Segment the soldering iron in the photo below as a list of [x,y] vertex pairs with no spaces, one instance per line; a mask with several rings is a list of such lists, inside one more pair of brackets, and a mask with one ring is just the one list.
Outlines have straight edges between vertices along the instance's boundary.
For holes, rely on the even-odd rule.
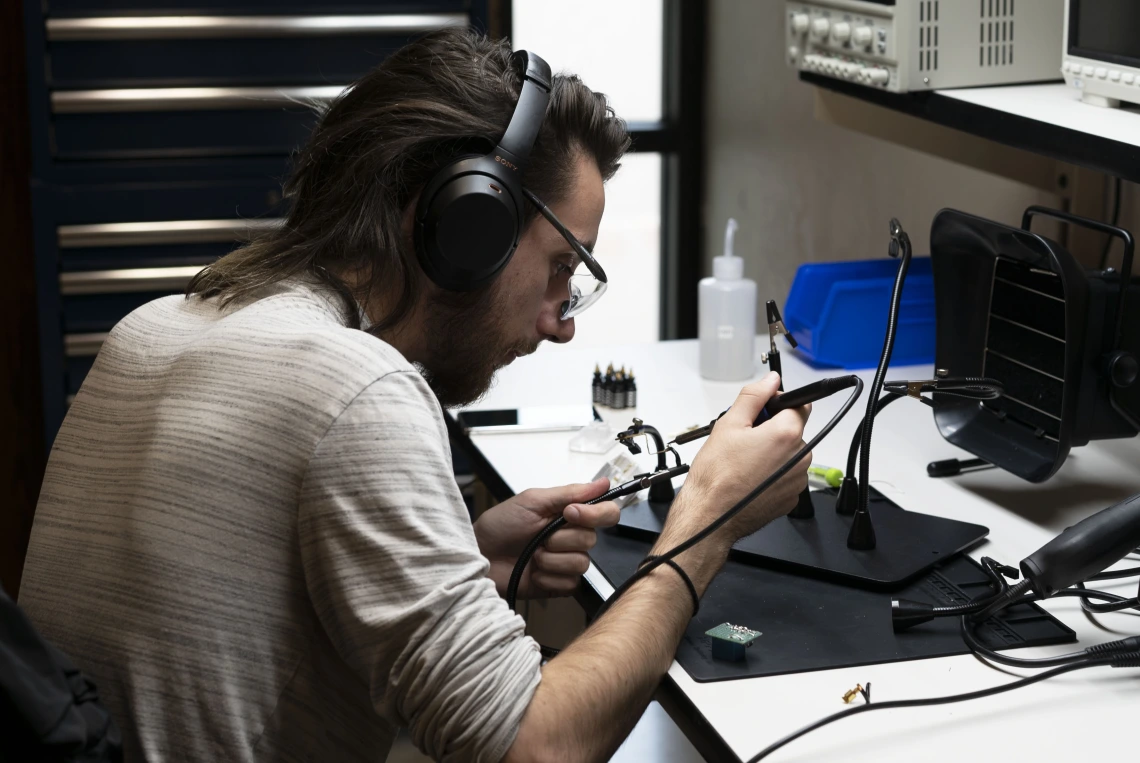
[[[859,377],[850,375],[820,380],[788,392],[776,395],[771,398],[754,421],[753,426],[758,426],[770,419],[783,410],[800,407],[819,401],[841,390],[856,386]],[[728,408],[706,426],[694,429],[677,436],[671,443],[684,444],[710,435],[717,421],[727,413]]]

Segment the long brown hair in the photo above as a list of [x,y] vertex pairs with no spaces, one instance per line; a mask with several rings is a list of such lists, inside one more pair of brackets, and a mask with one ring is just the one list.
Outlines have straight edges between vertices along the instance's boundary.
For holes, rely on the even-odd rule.
[[[356,302],[383,293],[390,309],[372,328],[378,332],[397,325],[413,308],[424,278],[411,243],[403,234],[404,212],[435,171],[462,153],[490,150],[506,130],[521,88],[520,75],[510,62],[510,46],[464,29],[433,32],[400,49],[338,97],[323,114],[305,146],[294,156],[293,169],[283,189],[291,205],[284,226],[263,231],[247,244],[206,267],[190,281],[186,294],[218,298],[220,306],[254,294],[266,286],[303,273],[324,282],[343,297],[350,326],[360,327]],[[624,122],[608,106],[604,95],[590,90],[575,75],[555,75],[549,106],[523,178],[525,185],[550,204],[566,194],[572,182],[576,152],[583,151],[595,160],[604,180],[612,177],[630,143]],[[355,291],[340,276],[352,272]]]

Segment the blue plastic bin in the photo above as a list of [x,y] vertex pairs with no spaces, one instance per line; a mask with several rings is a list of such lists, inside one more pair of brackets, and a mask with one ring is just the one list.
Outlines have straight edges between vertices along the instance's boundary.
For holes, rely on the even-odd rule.
[[[896,259],[871,260],[801,265],[798,269],[789,294],[784,313],[785,325],[799,344],[799,350],[815,364],[853,369],[873,368],[878,364],[884,341],[891,294],[899,263]],[[933,363],[935,347],[935,317],[933,278],[930,257],[914,257],[911,262],[903,291],[898,329],[891,361],[892,366]]]

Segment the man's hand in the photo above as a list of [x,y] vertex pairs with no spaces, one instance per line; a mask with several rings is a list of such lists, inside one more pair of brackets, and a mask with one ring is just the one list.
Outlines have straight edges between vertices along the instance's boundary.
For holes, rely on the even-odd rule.
[[604,493],[609,487],[609,481],[602,478],[590,483],[543,489],[529,489],[485,512],[473,525],[480,551],[491,563],[489,574],[501,596],[505,594],[513,567],[526,544],[555,517],[563,515],[569,523],[554,534],[536,551],[520,583],[519,598],[569,595],[576,590],[580,578],[589,566],[588,552],[596,542],[595,528],[616,525],[620,509],[613,501],[590,506],[583,503]]
[[[770,373],[763,378],[744,387],[734,404],[718,421],[707,441],[692,460],[692,467],[685,485],[684,511],[671,510],[669,523],[686,520],[683,535],[691,535],[694,530],[702,528],[746,495],[765,477],[771,474],[804,446],[803,434],[811,409],[811,405],[782,411],[760,426],[753,426],[754,421],[768,401],[777,393],[780,377],[775,373]],[[807,487],[807,472],[812,456],[809,452],[787,473],[724,526],[720,536],[729,546],[793,509],[800,492]],[[693,507],[695,514],[685,517]]]

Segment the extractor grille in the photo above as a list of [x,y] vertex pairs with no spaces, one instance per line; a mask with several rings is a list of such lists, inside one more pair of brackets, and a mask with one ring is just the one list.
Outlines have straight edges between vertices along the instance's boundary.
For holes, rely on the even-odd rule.
[[920,22],[919,27],[919,38],[918,61],[920,71],[936,71],[938,67],[939,6],[940,0],[920,0],[919,5]]
[[1064,287],[1061,278],[1055,273],[1031,267],[1021,262],[999,257],[995,266],[984,360],[984,375],[1001,380],[1005,390],[1003,397],[985,404],[991,411],[1030,427],[1038,436],[1058,440],[1063,407],[1065,356],[1066,347]]
[[1014,30],[1015,0],[980,0],[980,34],[979,65],[983,67],[1010,66],[1014,64]]

